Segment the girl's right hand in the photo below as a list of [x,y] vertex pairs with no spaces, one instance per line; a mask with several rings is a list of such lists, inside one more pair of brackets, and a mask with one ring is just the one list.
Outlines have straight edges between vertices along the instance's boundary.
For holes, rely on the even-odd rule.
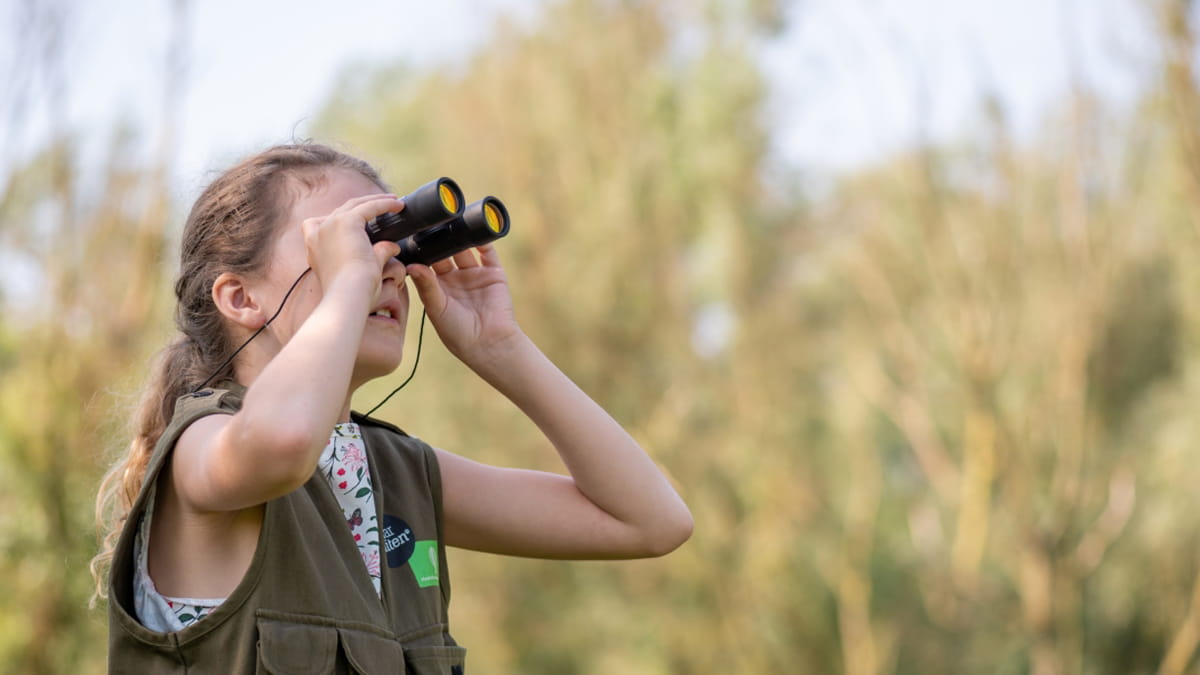
[[319,279],[322,288],[328,288],[333,279],[344,271],[359,270],[374,281],[376,287],[383,267],[399,252],[399,246],[393,241],[379,241],[372,246],[366,232],[366,223],[384,213],[397,212],[404,208],[404,202],[392,194],[375,194],[352,198],[327,216],[308,218],[301,223],[309,264]]

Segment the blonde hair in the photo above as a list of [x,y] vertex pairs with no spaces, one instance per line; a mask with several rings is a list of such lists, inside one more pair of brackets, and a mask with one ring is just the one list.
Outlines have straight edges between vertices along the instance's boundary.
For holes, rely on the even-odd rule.
[[210,296],[214,280],[223,272],[251,275],[265,268],[276,233],[301,189],[314,189],[324,178],[325,169],[342,168],[356,171],[386,190],[378,173],[368,163],[318,143],[275,146],[241,161],[214,180],[197,199],[184,226],[181,244],[179,274],[175,283],[177,336],[159,353],[131,420],[132,443],[101,480],[96,505],[96,517],[102,545],[90,564],[96,587],[93,600],[107,597],[107,578],[118,537],[142,485],[152,452],[174,414],[176,400],[215,374],[214,382],[232,377],[232,365],[221,366],[234,349],[223,318]]

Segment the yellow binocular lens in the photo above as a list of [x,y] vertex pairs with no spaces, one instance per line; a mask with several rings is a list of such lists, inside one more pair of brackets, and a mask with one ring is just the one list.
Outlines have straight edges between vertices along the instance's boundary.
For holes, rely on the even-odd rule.
[[483,210],[487,226],[495,233],[500,233],[504,223],[504,218],[500,213],[497,207],[493,204],[489,202],[484,204]]
[[459,210],[459,201],[457,195],[450,185],[446,183],[443,183],[438,186],[438,191],[441,202],[443,206],[448,213],[453,213],[457,214]]

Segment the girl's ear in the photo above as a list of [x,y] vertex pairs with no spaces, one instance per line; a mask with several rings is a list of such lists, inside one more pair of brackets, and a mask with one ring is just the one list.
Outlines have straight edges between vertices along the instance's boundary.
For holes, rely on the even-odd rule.
[[243,277],[229,272],[224,272],[213,282],[212,297],[217,308],[224,316],[238,325],[249,330],[256,330],[264,324],[267,318],[255,295],[251,292]]

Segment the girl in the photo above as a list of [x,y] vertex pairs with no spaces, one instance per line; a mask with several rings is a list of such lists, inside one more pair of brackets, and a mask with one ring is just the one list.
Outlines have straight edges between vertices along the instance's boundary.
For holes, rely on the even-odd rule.
[[[94,570],[109,564],[110,671],[117,672],[365,672],[462,673],[463,653],[446,628],[449,585],[443,548],[448,545],[512,555],[554,558],[631,558],[666,554],[689,538],[693,524],[687,507],[635,440],[547,359],[517,325],[497,251],[489,244],[428,266],[400,264],[394,242],[370,243],[363,226],[375,217],[405,208],[369,165],[319,144],[277,146],[245,160],[210,184],[194,205],[183,232],[176,318],[180,334],[166,349],[138,412],[132,446],[106,477],[97,509],[114,515]],[[406,278],[411,278],[431,322],[449,351],[522,410],[556,448],[571,476],[487,466],[427,445],[382,422],[350,412],[351,395],[362,383],[391,373],[400,362],[409,305]],[[261,331],[225,366],[231,354],[257,331]]]

